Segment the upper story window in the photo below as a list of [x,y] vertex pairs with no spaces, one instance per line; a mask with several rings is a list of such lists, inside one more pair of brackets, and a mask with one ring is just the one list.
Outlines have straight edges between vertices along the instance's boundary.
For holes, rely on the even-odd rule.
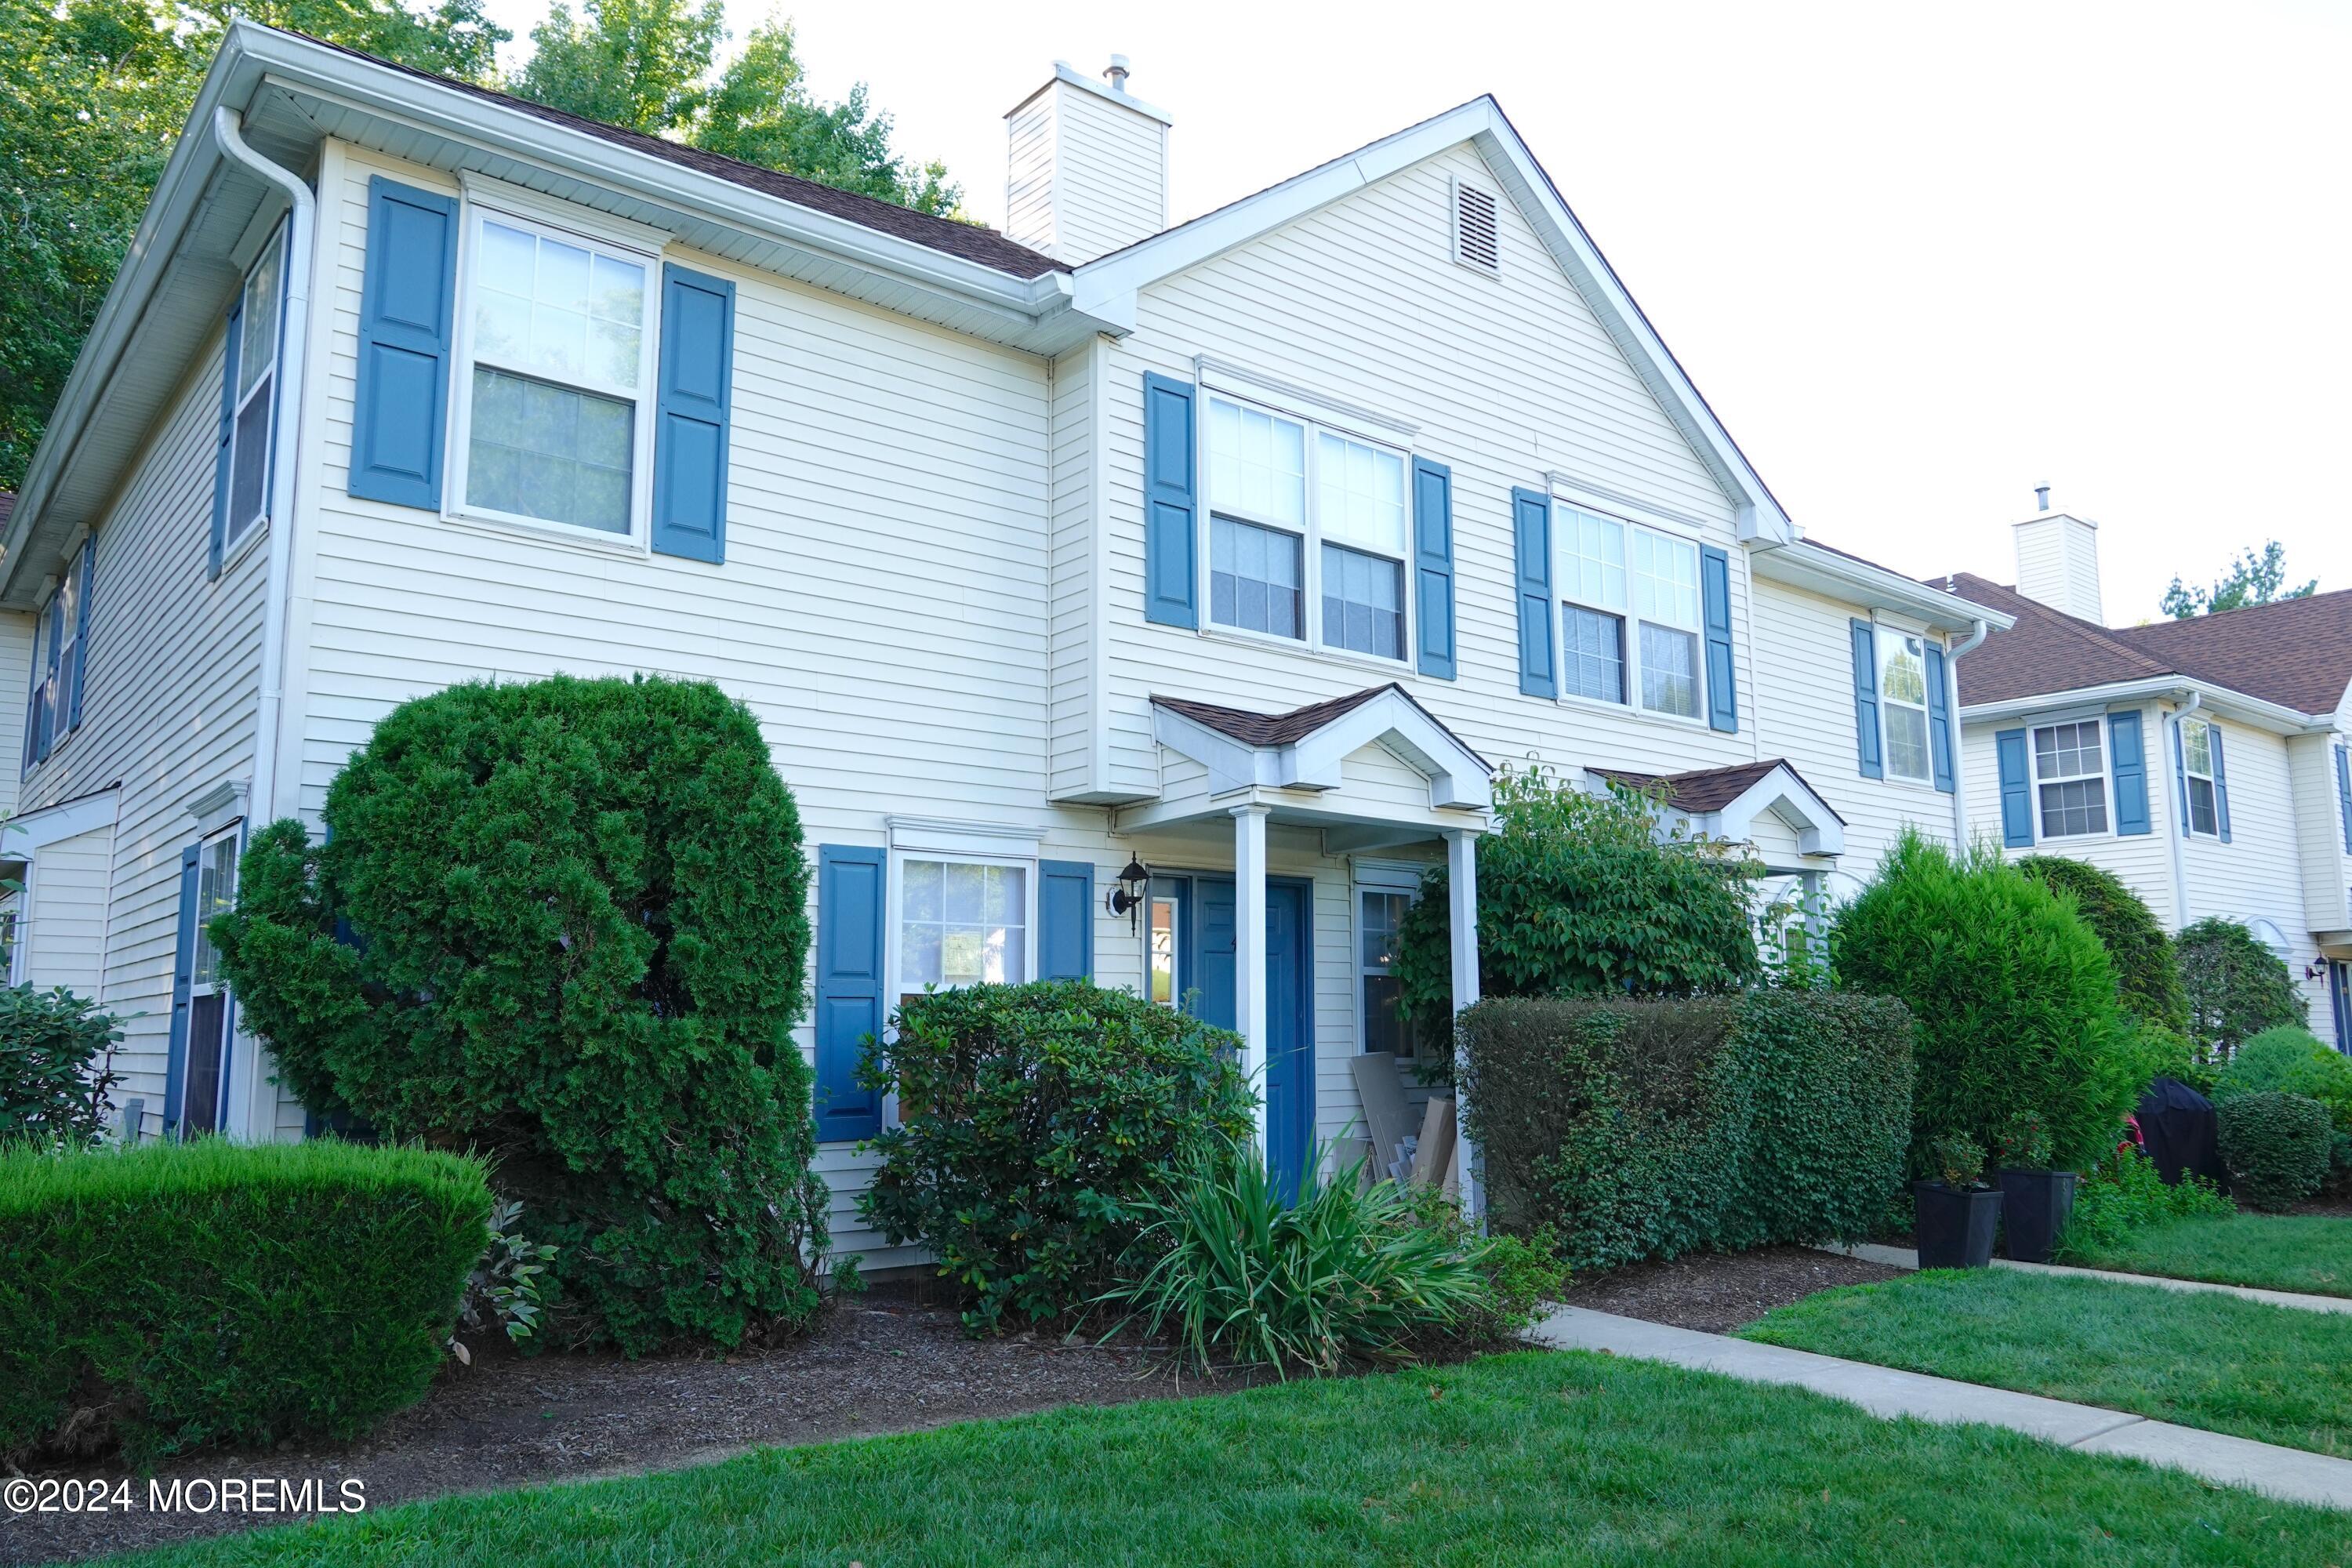
[[1403,454],[1212,393],[1206,396],[1205,479],[1209,505],[1209,619],[1213,625],[1401,662],[1408,644],[1405,558],[1408,536]]
[[68,562],[52,596],[36,623],[25,749],[25,767],[42,761],[80,722],[81,695],[86,677],[89,612],[95,540],[86,541]]
[[2099,721],[2086,721],[2037,728],[2033,732],[2034,769],[2042,835],[2045,838],[2105,834],[2108,829],[2104,751]]
[[2179,721],[2190,831],[2196,835],[2219,836],[2219,824],[2213,738],[2210,721],[2192,716]]
[[919,995],[927,986],[944,989],[983,982],[1016,984],[1027,980],[1032,970],[1032,879],[1028,865],[954,858],[905,855],[898,862],[897,995],[902,1000]]
[[1889,635],[1880,637],[1880,691],[1885,740],[1885,770],[1888,776],[1923,783],[1932,781],[1927,690],[1923,640],[1911,635]]
[[1564,690],[1572,695],[1623,705],[1637,700],[1646,711],[1696,720],[1702,713],[1701,603],[1698,547],[1691,541],[1557,501],[1554,510],[1558,579],[1561,585]]
[[266,243],[242,286],[235,313],[234,371],[227,389],[229,441],[227,508],[222,521],[221,542],[224,551],[240,542],[267,513],[278,352],[281,341],[284,244],[281,235]]
[[472,214],[458,437],[450,444],[461,468],[457,492],[469,514],[568,526],[610,536],[632,537],[639,531],[652,405],[651,258],[499,212],[477,208]]

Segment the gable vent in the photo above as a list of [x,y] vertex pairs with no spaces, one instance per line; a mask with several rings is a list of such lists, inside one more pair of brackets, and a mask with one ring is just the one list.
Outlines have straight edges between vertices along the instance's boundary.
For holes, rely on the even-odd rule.
[[1489,191],[1456,180],[1453,185],[1454,258],[1463,265],[1493,276],[1499,273],[1498,215],[1496,197]]

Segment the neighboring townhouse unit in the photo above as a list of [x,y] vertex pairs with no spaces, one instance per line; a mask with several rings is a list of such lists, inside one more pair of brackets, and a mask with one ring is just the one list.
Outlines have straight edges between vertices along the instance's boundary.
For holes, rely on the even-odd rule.
[[1966,785],[1951,738],[1957,647],[2011,618],[1801,539],[1491,100],[1481,98],[1188,224],[1166,226],[1168,115],[1066,65],[1010,113],[1010,235],[912,213],[237,22],[36,459],[0,554],[0,654],[32,669],[23,801],[0,847],[32,868],[16,974],[87,988],[130,1020],[121,1064],[144,1131],[299,1136],[304,1121],[236,1021],[200,923],[233,898],[236,847],[253,823],[319,812],[333,774],[395,703],[461,680],[643,671],[711,679],[750,706],[798,799],[816,868],[811,1058],[839,1244],[893,1264],[852,1210],[886,1107],[853,1082],[859,1042],[923,985],[1090,973],[1236,1026],[1265,1089],[1265,1145],[1283,1163],[1357,1123],[1356,1056],[1414,1049],[1390,1008],[1389,937],[1432,864],[1453,866],[1457,998],[1475,997],[1475,856],[1500,765],[1657,778],[1694,824],[1748,843],[1784,883],[1843,888],[1906,821],[1952,841]]
[[2349,1051],[2352,1045],[2352,592],[2340,591],[2182,620],[2103,626],[2095,522],[2047,510],[2014,526],[2017,581],[2011,587],[1966,574],[1945,580],[1965,598],[2014,618],[1960,667],[1960,691],[1969,819],[1974,831],[2014,855],[2050,853],[2100,864],[2127,882],[2171,930],[2213,915],[2244,922],[2284,961],[2306,999],[2314,1030]]

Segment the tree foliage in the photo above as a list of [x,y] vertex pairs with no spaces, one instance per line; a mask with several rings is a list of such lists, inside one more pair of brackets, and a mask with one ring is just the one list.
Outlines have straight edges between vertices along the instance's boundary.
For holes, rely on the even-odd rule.
[[584,0],[579,16],[560,0],[532,34],[535,54],[507,85],[520,96],[556,108],[652,134],[671,136],[700,149],[929,213],[953,214],[962,195],[940,163],[917,163],[892,150],[892,119],[871,109],[862,82],[839,104],[824,104],[808,90],[792,23],[775,19],[751,30],[740,52],[714,69],[719,47],[727,39],[721,0],[709,0],[698,8],[688,0]]
[[1832,963],[1840,987],[1904,999],[1917,1022],[1917,1077],[1914,1099],[1915,1159],[1937,1138],[1962,1135],[1989,1149],[2020,1113],[2040,1119],[2063,1165],[2079,1170],[2111,1146],[2139,1089],[2110,959],[2098,937],[2075,911],[2043,885],[1983,846],[1958,856],[1907,828],[1866,889],[1841,912],[1832,935]]
[[[1749,921],[1748,896],[1759,868],[1722,845],[1674,831],[1661,836],[1656,801],[1649,795],[1616,788],[1593,794],[1538,767],[1500,773],[1495,781],[1495,827],[1477,846],[1478,942],[1482,994],[1492,996],[1601,994],[1688,995],[1737,989],[1764,973]],[[1452,1013],[1451,921],[1444,870],[1432,871],[1402,921],[1394,965],[1404,1011],[1422,1019],[1444,1019]]]
[[21,1141],[47,1149],[74,1149],[96,1143],[106,1132],[110,1094],[121,1080],[113,1067],[113,1050],[124,1037],[116,1017],[60,985],[45,992],[27,984],[0,988],[0,1147]]
[[559,678],[524,685],[466,684],[395,708],[328,790],[322,845],[290,818],[262,829],[244,857],[237,908],[209,927],[248,1025],[272,1045],[280,1071],[314,1112],[349,1111],[384,1135],[492,1154],[503,1187],[525,1200],[526,1230],[562,1247],[553,1271],[580,1331],[635,1352],[686,1337],[730,1346],[767,1322],[802,1320],[816,1305],[811,1267],[825,1243],[824,1186],[814,1175],[810,1074],[790,1034],[803,1007],[807,876],[796,809],[750,712],[707,683]]
[[2266,542],[2259,553],[2251,549],[2242,552],[2226,573],[2209,588],[2186,586],[2179,576],[2174,577],[2160,604],[2164,613],[2179,620],[2287,599],[2310,597],[2318,588],[2315,577],[2295,587],[2286,588],[2283,545],[2275,540]]
[[2210,916],[2184,929],[2176,939],[2190,1016],[2190,1036],[2211,1060],[2226,1060],[2247,1038],[2276,1026],[2308,1023],[2304,1002],[2284,963],[2240,922]]
[[2120,1002],[2125,1011],[2146,1022],[2172,1032],[2185,1032],[2189,1026],[2188,1004],[2174,943],[2144,901],[2118,878],[2103,868],[2056,856],[2036,855],[2019,859],[2017,868],[2055,892],[2074,899],[2077,912],[2100,938],[2114,967]]

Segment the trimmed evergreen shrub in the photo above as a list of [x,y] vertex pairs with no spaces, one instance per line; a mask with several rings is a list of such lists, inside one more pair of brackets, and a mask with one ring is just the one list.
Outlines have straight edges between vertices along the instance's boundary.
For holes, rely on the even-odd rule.
[[1700,1249],[1848,1239],[1869,1234],[1899,1177],[1910,1129],[1911,1019],[1901,1003],[1883,998],[1794,990],[1695,1000],[1489,998],[1461,1016],[1470,1131],[1481,1149],[1493,1219],[1515,1232],[1554,1226],[1570,1266],[1594,1268]]
[[2214,1061],[2225,1060],[2245,1039],[2276,1026],[2308,1024],[2305,1004],[2285,964],[2242,923],[2210,916],[2184,929],[2176,939],[2190,1014],[2189,1034]]
[[112,1069],[112,1048],[123,1037],[116,1018],[61,986],[45,992],[23,985],[0,988],[0,1148],[18,1141],[50,1148],[79,1147],[95,1142],[107,1132],[109,1096],[120,1079]]
[[1957,1132],[1990,1148],[2013,1116],[2030,1112],[2048,1130],[2059,1165],[2079,1170],[2111,1146],[2141,1087],[2105,946],[2073,909],[1986,846],[1959,856],[1906,828],[1868,887],[1841,912],[1832,934],[1832,963],[1841,987],[1902,998],[1917,1022],[1917,1077],[1913,1100],[1915,1162],[1931,1138]]
[[2173,942],[2144,901],[2110,870],[2084,862],[2051,855],[2035,855],[2018,859],[2017,868],[2057,893],[2073,896],[2078,915],[2092,928],[2105,947],[2115,973],[2119,1000],[2126,1013],[2168,1031],[2185,1032],[2189,1026],[2188,1002]]
[[1038,982],[1017,985],[977,984],[908,999],[897,1015],[895,1037],[870,1041],[860,1081],[898,1097],[900,1121],[872,1141],[882,1159],[859,1208],[893,1245],[919,1242],[968,1300],[965,1324],[976,1331],[995,1331],[1010,1321],[1053,1320],[1076,1313],[1110,1284],[1113,1268],[1147,1222],[1147,1205],[1178,1168],[1252,1131],[1254,1098],[1235,1062],[1239,1038],[1174,1009],[1085,982]]
[[2246,1094],[2274,1090],[2306,1097],[2327,1107],[2338,1132],[2352,1132],[2352,1058],[2324,1043],[2300,1026],[2289,1025],[2270,1028],[2244,1041],[2219,1072],[2210,1096],[2218,1102]]
[[810,1171],[814,1139],[809,1072],[790,1034],[804,1005],[807,873],[795,807],[751,713],[706,682],[556,678],[523,685],[462,685],[394,709],[328,790],[323,844],[289,819],[259,831],[244,858],[237,909],[210,927],[247,1023],[271,1043],[280,1069],[314,1112],[348,1111],[386,1137],[488,1152],[533,1241],[557,1245],[551,1322],[560,1337],[604,1339],[634,1354],[684,1338],[730,1347],[763,1326],[803,1321],[818,1304],[814,1267],[826,1242],[824,1186]]
[[119,1450],[135,1465],[207,1445],[265,1447],[291,1439],[348,1439],[422,1396],[442,1359],[468,1270],[484,1248],[492,1201],[481,1163],[454,1155],[328,1142],[249,1146],[213,1139],[62,1152],[0,1152],[0,1456],[15,1461],[39,1450],[68,1456]]
[[2263,1090],[2226,1099],[2216,1108],[2219,1152],[2237,1194],[2254,1208],[2275,1212],[2288,1209],[2317,1191],[2326,1176],[2330,1163],[2334,1123],[2326,1107],[2305,1096]]
[[[1764,974],[1750,921],[1749,892],[1759,867],[1725,846],[1675,833],[1661,838],[1654,796],[1617,787],[1599,794],[1563,782],[1540,766],[1499,772],[1494,784],[1495,826],[1476,851],[1481,994],[1494,997],[1624,994],[1688,995],[1737,990]],[[1415,1017],[1451,1026],[1450,907],[1442,867],[1425,876],[1422,894],[1402,917],[1394,964],[1403,1009]]]

